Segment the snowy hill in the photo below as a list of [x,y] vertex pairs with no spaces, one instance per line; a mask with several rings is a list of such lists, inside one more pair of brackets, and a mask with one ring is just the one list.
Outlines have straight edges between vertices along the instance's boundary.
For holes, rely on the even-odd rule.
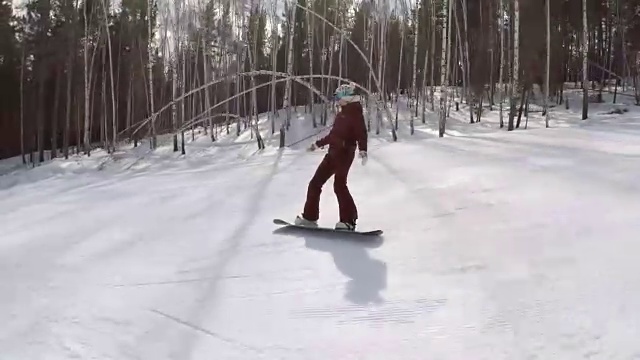
[[[337,236],[280,230],[271,223],[273,217],[292,219],[301,211],[308,182],[324,152],[306,153],[303,148],[321,132],[302,113],[294,119],[287,143],[309,137],[292,147],[277,150],[277,137],[267,139],[269,146],[260,153],[247,131],[240,138],[223,136],[214,146],[204,133],[188,144],[186,157],[172,152],[170,142],[151,154],[145,144],[135,149],[122,148],[115,158],[96,152],[94,156],[52,161],[32,170],[12,170],[0,178],[0,360],[7,359],[389,359],[630,359],[640,355],[640,317],[635,314],[640,300],[640,274],[637,256],[640,246],[640,113],[633,105],[593,105],[587,122],[579,120],[576,100],[571,111],[559,106],[552,111],[552,128],[546,129],[539,113],[531,114],[527,130],[505,131],[497,128],[497,110],[486,112],[481,123],[469,125],[466,110],[452,111],[447,137],[437,139],[435,115],[429,114],[425,126],[418,120],[414,136],[408,133],[408,109],[402,100],[397,143],[386,134],[371,134],[369,164],[354,163],[348,183],[359,208],[359,229],[383,228],[385,235],[378,240],[350,240]],[[321,204],[321,224],[331,225],[339,219],[331,179],[324,188]],[[621,114],[608,114],[614,106],[629,110]]]

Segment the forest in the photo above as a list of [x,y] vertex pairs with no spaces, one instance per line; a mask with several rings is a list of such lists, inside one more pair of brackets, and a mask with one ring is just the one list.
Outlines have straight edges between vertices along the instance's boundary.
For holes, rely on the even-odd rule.
[[[397,96],[408,96],[415,121],[425,121],[427,112],[438,114],[440,137],[445,132],[448,109],[460,103],[468,105],[469,123],[481,121],[482,109],[500,111],[500,126],[508,130],[518,129],[523,104],[533,97],[541,100],[548,120],[548,106],[564,104],[563,89],[571,82],[584,93],[582,107],[582,119],[588,119],[588,103],[602,101],[602,93],[629,89],[640,105],[639,77],[640,57],[640,0],[288,0],[172,0],[22,0],[0,0],[0,158],[22,156],[23,164],[44,162],[46,150],[52,158],[88,153],[99,146],[114,152],[120,143],[150,138],[152,149],[159,134],[173,134],[174,151],[184,151],[184,141],[197,127],[209,132],[212,141],[216,141],[214,128],[236,133],[257,125],[257,114],[268,113],[272,133],[286,134],[293,106],[306,106],[313,114],[313,126],[326,126],[333,91],[341,81],[354,81],[367,100],[369,129],[378,133],[386,120],[394,140],[393,111]],[[256,147],[265,147],[256,131]]]

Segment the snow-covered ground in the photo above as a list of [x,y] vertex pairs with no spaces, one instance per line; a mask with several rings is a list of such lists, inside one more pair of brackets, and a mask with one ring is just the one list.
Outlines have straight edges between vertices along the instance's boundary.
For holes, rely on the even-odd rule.
[[[0,177],[0,360],[57,359],[456,359],[640,359],[640,264],[640,113],[634,105],[592,105],[590,120],[581,122],[577,99],[569,112],[558,106],[552,113],[551,129],[545,129],[539,113],[531,114],[527,130],[506,131],[496,128],[497,110],[486,113],[482,123],[469,125],[466,111],[452,112],[449,135],[439,140],[435,134],[435,117],[431,113],[425,126],[417,122],[414,136],[408,134],[406,110],[401,111],[398,143],[371,133],[369,163],[355,163],[348,182],[359,207],[361,229],[383,228],[385,234],[377,240],[277,229],[272,218],[293,219],[302,209],[307,184],[324,152],[304,152],[307,141],[279,151],[275,137],[261,153],[246,132],[240,140],[229,136],[213,147],[204,134],[188,145],[186,157],[171,153],[170,142],[152,154],[145,144],[110,157],[97,150],[90,159],[55,160],[30,170],[17,170]],[[331,179],[326,185],[321,204],[321,223],[332,226],[338,217]],[[318,131],[302,113],[293,122],[289,143]],[[615,106],[630,110],[622,115],[605,114]]]

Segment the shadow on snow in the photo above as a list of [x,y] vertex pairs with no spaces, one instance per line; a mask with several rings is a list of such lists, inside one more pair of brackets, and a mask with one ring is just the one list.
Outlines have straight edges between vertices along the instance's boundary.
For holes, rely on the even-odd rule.
[[385,303],[380,292],[386,288],[387,280],[387,266],[385,262],[370,257],[367,248],[376,248],[382,245],[383,237],[374,237],[345,233],[311,233],[305,229],[283,227],[275,230],[274,234],[288,235],[303,238],[308,249],[330,253],[337,269],[349,279],[345,286],[345,298],[354,304],[363,305]]

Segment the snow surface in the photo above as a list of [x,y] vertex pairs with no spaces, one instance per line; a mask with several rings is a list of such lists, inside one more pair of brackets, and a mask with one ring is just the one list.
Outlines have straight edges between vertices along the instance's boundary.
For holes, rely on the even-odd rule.
[[[186,157],[171,153],[170,141],[152,154],[145,143],[136,149],[124,147],[113,157],[96,150],[91,158],[56,159],[30,170],[7,170],[0,180],[0,359],[155,359],[640,359],[640,266],[637,261],[640,248],[640,115],[632,105],[593,105],[589,121],[579,121],[578,99],[571,110],[553,109],[551,129],[545,129],[539,113],[531,114],[527,130],[507,132],[496,127],[497,110],[487,113],[480,124],[468,125],[466,111],[452,112],[448,135],[440,140],[434,135],[435,117],[431,113],[426,126],[417,121],[415,135],[408,135],[407,110],[401,111],[398,143],[371,131],[369,163],[355,163],[348,183],[359,208],[361,229],[383,228],[385,234],[377,240],[277,229],[272,218],[293,219],[302,209],[307,183],[324,153],[303,151],[309,140],[279,151],[276,138],[268,138],[269,148],[260,153],[246,131],[239,140],[232,133],[213,145],[204,133],[188,144]],[[330,179],[321,198],[321,223],[331,226],[337,219],[337,208]],[[309,128],[310,119],[301,113],[294,120],[289,143],[322,130]],[[605,114],[614,106],[631,110],[623,115]]]

